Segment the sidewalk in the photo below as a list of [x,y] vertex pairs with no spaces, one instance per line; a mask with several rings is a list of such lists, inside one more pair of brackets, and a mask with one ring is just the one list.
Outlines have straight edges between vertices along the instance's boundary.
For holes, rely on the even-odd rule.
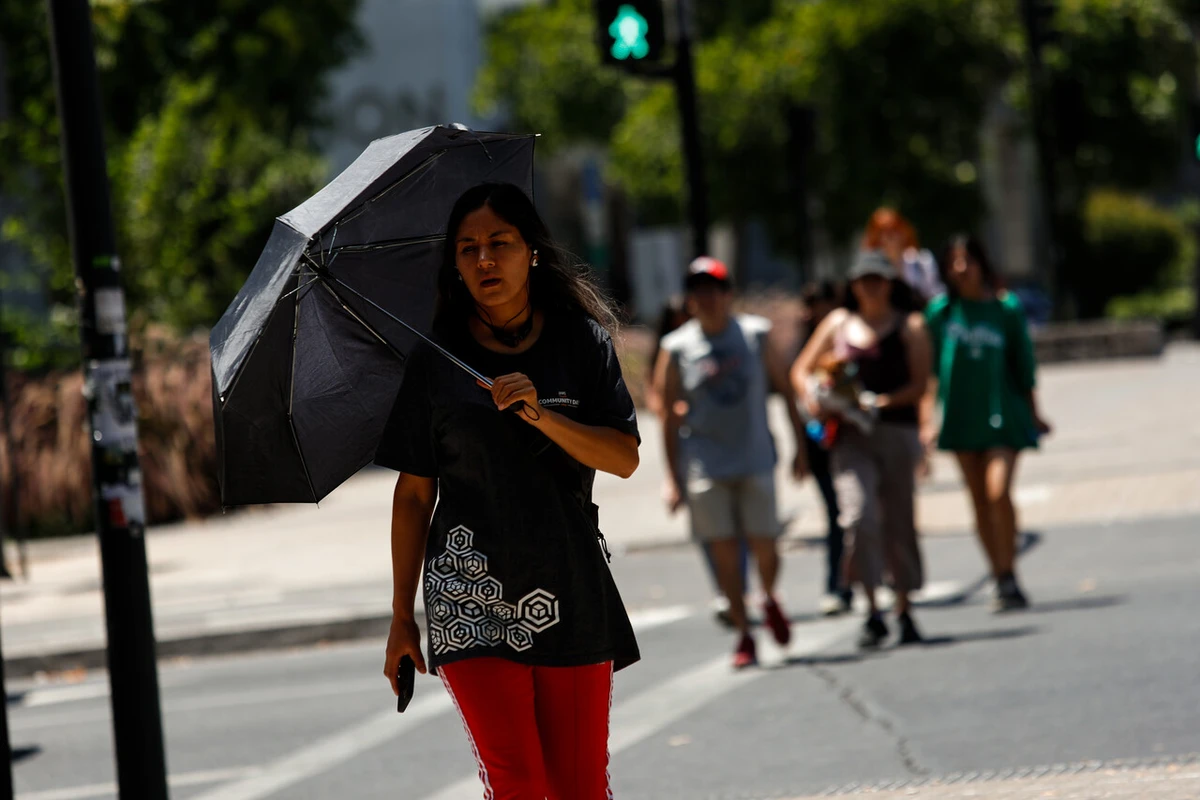
[[[394,473],[369,468],[335,491],[321,506],[287,506],[242,511],[204,521],[154,528],[147,537],[156,628],[162,657],[309,644],[324,640],[385,634],[390,614],[391,578],[388,534]],[[1040,454],[1023,460],[1018,478],[1018,495],[1025,529],[1200,513],[1200,419],[1194,414],[1194,398],[1200,390],[1200,348],[1183,344],[1159,360],[1062,365],[1043,370],[1042,402],[1057,431]],[[94,536],[30,543],[30,579],[0,583],[3,652],[10,677],[45,669],[103,665],[105,638],[98,552]],[[615,553],[687,545],[686,515],[666,516],[660,497],[664,463],[656,421],[642,416],[642,465],[630,481],[600,475],[595,488],[603,529]],[[961,534],[970,530],[970,512],[953,463],[939,456],[932,481],[922,488],[918,518],[923,535]],[[802,544],[824,534],[824,513],[810,481],[797,487],[780,468],[781,513],[791,521],[787,536]],[[781,406],[773,409],[783,465],[792,446]]]
[[[1021,774],[1058,773],[1041,777],[1023,777],[1004,780],[984,779],[944,783],[934,779],[927,784],[891,790],[866,789],[821,796],[826,797],[863,797],[875,800],[1011,800],[1041,800],[1048,797],[1057,800],[1139,800],[1150,797],[1160,800],[1194,800],[1200,796],[1200,766],[1193,762],[1184,764],[1176,763],[1150,767],[1119,767],[1094,769],[1086,765],[1064,765],[1060,768],[1021,770]],[[815,798],[796,798],[793,800],[815,800]]]

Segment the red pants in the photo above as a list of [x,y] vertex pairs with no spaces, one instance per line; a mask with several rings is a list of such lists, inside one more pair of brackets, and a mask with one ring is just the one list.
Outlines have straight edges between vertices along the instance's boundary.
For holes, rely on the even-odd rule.
[[578,667],[530,667],[498,658],[474,658],[439,667],[439,674],[463,718],[485,790],[484,800],[611,800],[607,749],[612,686],[612,662]]

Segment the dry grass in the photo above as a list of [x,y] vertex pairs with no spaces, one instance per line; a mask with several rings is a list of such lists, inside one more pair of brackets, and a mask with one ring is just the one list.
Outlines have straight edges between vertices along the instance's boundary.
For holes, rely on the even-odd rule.
[[[141,338],[134,378],[135,401],[139,412],[139,448],[148,518],[152,524],[205,516],[219,508],[215,471],[215,445],[213,437],[208,341],[203,335],[181,340],[153,328]],[[11,379],[11,430],[20,490],[20,527],[32,536],[73,533],[89,530],[93,519],[89,437],[81,373],[72,370],[34,378],[15,376]],[[12,481],[7,441],[0,437],[0,481],[8,530],[14,530]]]

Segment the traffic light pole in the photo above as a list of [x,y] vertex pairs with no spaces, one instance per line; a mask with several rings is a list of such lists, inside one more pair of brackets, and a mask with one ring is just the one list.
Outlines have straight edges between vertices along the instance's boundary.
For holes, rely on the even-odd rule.
[[700,133],[691,42],[691,16],[689,12],[689,0],[676,0],[679,30],[676,59],[672,76],[675,83],[677,100],[679,108],[688,187],[688,205],[694,257],[709,255],[709,211],[707,197],[707,186]]
[[137,434],[124,306],[110,205],[89,0],[48,0],[53,62],[62,135],[68,218],[79,298],[84,381],[91,435],[96,530],[99,538],[105,598],[109,672],[118,788],[120,800],[167,800],[168,793],[145,543],[145,515],[137,448]]

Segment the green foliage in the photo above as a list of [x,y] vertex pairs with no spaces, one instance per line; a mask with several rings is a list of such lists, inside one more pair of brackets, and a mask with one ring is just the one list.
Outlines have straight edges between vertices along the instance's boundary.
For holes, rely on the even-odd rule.
[[[154,3],[114,0],[92,6],[119,254],[124,265],[131,311],[141,320],[161,320],[182,327],[213,323],[255,261],[275,216],[317,188],[324,173],[310,138],[321,122],[318,112],[324,93],[323,75],[346,58],[359,40],[354,25],[358,0],[337,0],[266,6],[253,0],[201,0],[185,3]],[[1,37],[6,55],[11,115],[0,127],[0,192],[17,206],[0,227],[0,235],[21,247],[30,267],[22,282],[48,289],[53,305],[49,321],[6,316],[6,328],[18,338],[17,363],[27,367],[63,365],[61,343],[74,338],[73,273],[66,230],[58,123],[51,70],[45,2],[0,0]]]
[[1185,286],[1162,290],[1152,290],[1135,295],[1113,298],[1106,306],[1106,316],[1114,319],[1127,320],[1150,319],[1160,320],[1170,326],[1183,325],[1196,314],[1196,294],[1193,288]]
[[591,0],[561,0],[549,5],[531,4],[493,19],[487,31],[488,60],[479,77],[474,96],[475,106],[484,117],[503,110],[512,129],[545,134],[538,147],[552,149],[573,141],[607,142],[614,125],[625,113],[627,82],[620,71],[602,68],[596,38]]
[[[818,127],[810,189],[819,200],[824,228],[838,241],[846,242],[878,204],[893,204],[914,220],[926,241],[935,242],[952,230],[976,228],[984,212],[979,176],[979,132],[989,105],[1003,98],[1019,110],[1027,109],[1026,42],[1016,3],[1011,0],[763,0],[738,3],[699,0],[695,5],[700,40],[695,49],[702,132],[715,216],[732,222],[755,216],[769,221],[783,250],[788,249],[797,196],[788,168],[797,145],[788,126],[788,109],[801,104],[815,109]],[[1179,165],[1180,106],[1192,57],[1187,31],[1180,18],[1191,0],[1061,0],[1056,25],[1063,35],[1045,54],[1057,115],[1060,181],[1066,218],[1072,221],[1091,187],[1108,185],[1141,190],[1159,183]],[[684,175],[674,94],[666,82],[641,81],[600,65],[588,0],[560,0],[501,16],[488,31],[488,55],[477,95],[486,110],[506,110],[519,128],[543,132],[552,148],[576,141],[610,144],[611,176],[635,198],[643,223],[681,220]]]
[[324,166],[299,136],[289,139],[269,133],[252,120],[242,121],[228,115],[202,113],[216,92],[212,78],[196,84],[179,81],[168,88],[161,112],[145,116],[114,162],[112,173],[129,304],[143,319],[164,322],[182,330],[213,324],[240,286],[272,228],[274,212],[292,207],[318,187],[324,175]]
[[1005,62],[997,40],[1000,24],[988,4],[970,0],[829,0],[794,5],[790,14],[782,17],[776,39],[794,51],[782,54],[792,68],[786,88],[792,98],[813,104],[820,120],[818,150],[818,187],[825,201],[824,224],[834,237],[843,241],[862,225],[871,210],[884,202],[899,208],[916,223],[926,239],[937,241],[956,229],[974,227],[985,209],[977,180],[979,133],[988,100],[1004,74]]
[[[711,186],[710,202],[717,217],[735,221],[755,216],[769,220],[786,250],[797,197],[787,167],[795,145],[787,124],[788,107],[804,103],[816,107],[820,127],[813,190],[824,200],[826,228],[838,239],[846,239],[882,200],[898,204],[935,235],[975,223],[983,207],[975,177],[978,132],[988,91],[1004,61],[989,40],[996,22],[983,4],[961,0],[815,0],[805,3],[698,3],[697,15],[702,38],[695,53],[703,139]],[[636,199],[644,222],[680,220],[684,178],[674,94],[668,83],[639,83],[616,70],[601,68],[594,44],[590,6],[585,0],[564,0],[548,7],[528,8],[500,18],[488,34],[488,60],[477,92],[487,109],[507,108],[518,127],[543,131],[555,146],[571,140],[610,141],[612,176]]]
[[[1195,240],[1177,215],[1143,198],[1110,190],[1097,190],[1089,195],[1082,213],[1084,249],[1083,260],[1088,267],[1075,288],[1086,311],[1101,310],[1115,297],[1126,295],[1157,295],[1177,289],[1186,278],[1195,249]],[[1125,301],[1118,309],[1138,306],[1136,302]]]
[[1066,202],[1075,209],[1092,187],[1115,186],[1135,190],[1152,188],[1177,170],[1180,159],[1180,113],[1184,102],[1188,71],[1195,68],[1192,44],[1187,28],[1168,0],[1062,0],[1056,22],[1063,35],[1046,54],[1052,84],[1056,145]]

